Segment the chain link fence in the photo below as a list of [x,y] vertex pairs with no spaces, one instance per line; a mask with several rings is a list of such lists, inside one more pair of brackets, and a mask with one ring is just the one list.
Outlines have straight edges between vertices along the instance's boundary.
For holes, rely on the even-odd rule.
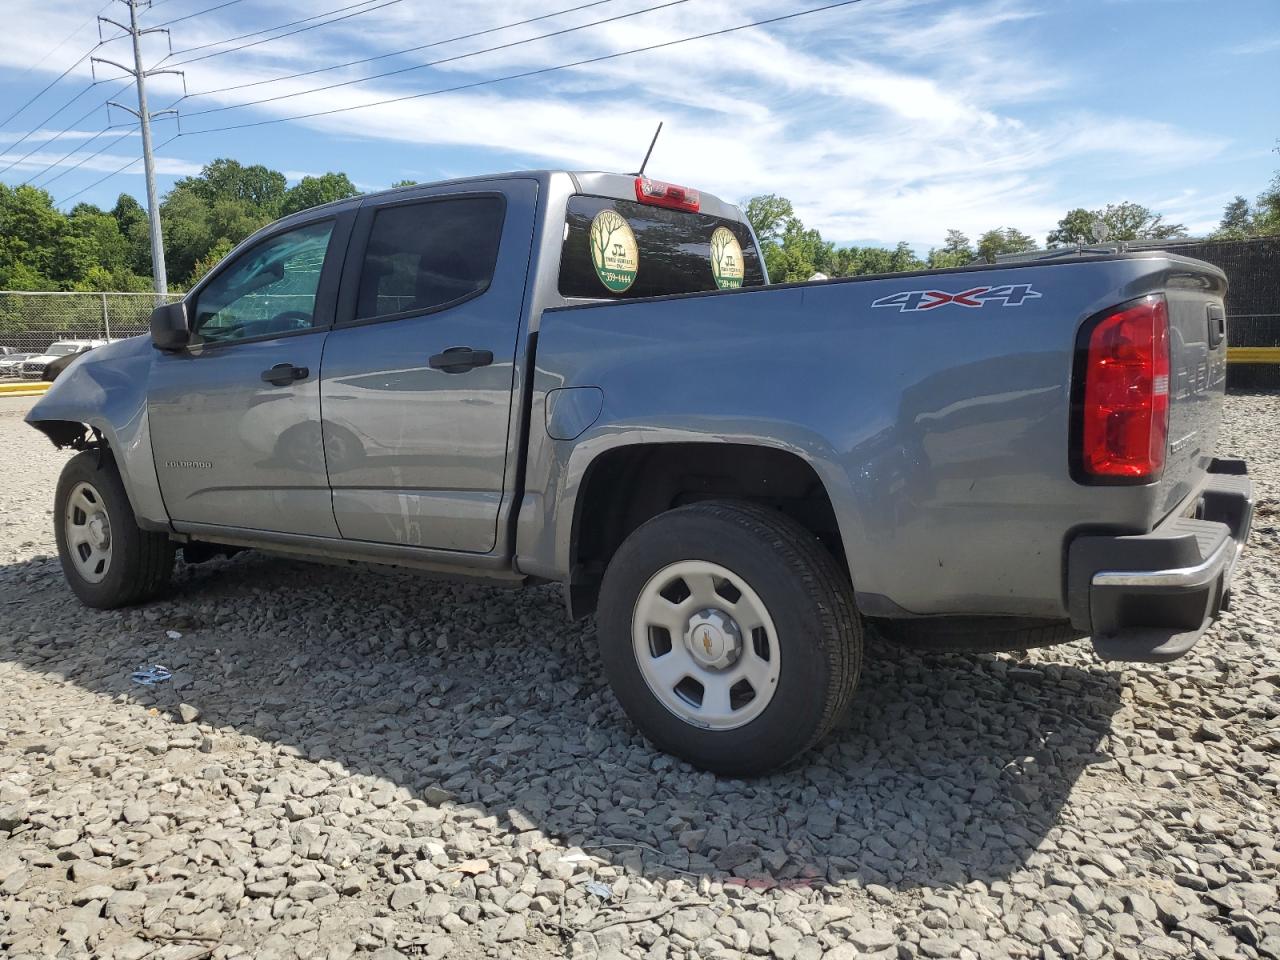
[[[131,337],[148,331],[150,314],[158,302],[155,293],[96,293],[0,291],[0,379],[10,379],[16,375],[11,358],[21,354],[40,355],[57,341],[74,340],[102,341]],[[181,295],[171,293],[164,302],[177,301]]]

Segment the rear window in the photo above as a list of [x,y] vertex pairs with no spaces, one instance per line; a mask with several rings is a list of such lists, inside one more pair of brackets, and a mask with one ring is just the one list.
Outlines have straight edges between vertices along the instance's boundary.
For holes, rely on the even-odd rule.
[[568,202],[566,218],[567,230],[562,249],[559,286],[561,296],[581,298],[634,298],[763,285],[764,279],[759,256],[747,226],[737,221],[621,200],[591,196],[574,196]]
[[486,290],[494,274],[504,216],[504,201],[495,195],[444,199],[431,199],[418,203],[389,206],[376,212],[365,256],[359,289],[356,316],[357,320],[425,312],[466,299]]

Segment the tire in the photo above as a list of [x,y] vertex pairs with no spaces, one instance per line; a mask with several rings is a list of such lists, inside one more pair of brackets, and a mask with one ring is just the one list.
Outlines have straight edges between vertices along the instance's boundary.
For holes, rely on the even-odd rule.
[[996,653],[1018,651],[1050,646],[1074,640],[1086,635],[1066,621],[1050,621],[1016,617],[926,618],[917,619],[881,620],[875,622],[875,631],[899,646],[922,652]]
[[[601,657],[614,694],[631,721],[654,746],[715,774],[756,776],[791,761],[818,742],[846,710],[857,682],[862,657],[863,631],[848,578],[811,533],[781,513],[748,503],[710,501],[677,508],[649,520],[628,537],[611,560],[602,582],[597,617]],[[724,665],[698,662],[714,654],[727,658]],[[734,677],[745,670],[752,674],[745,689]],[[676,606],[668,598],[681,596],[680,584],[691,593]],[[672,630],[651,625],[652,616],[673,624]],[[685,667],[690,673],[676,683],[653,676],[677,677]],[[734,617],[760,621],[762,626],[738,625]],[[712,642],[702,622],[716,627]],[[708,604],[707,581],[715,592]],[[736,658],[724,652],[736,645]]]
[[71,589],[86,607],[111,609],[140,603],[160,595],[168,585],[173,569],[175,550],[167,535],[139,529],[113,457],[95,450],[79,453],[64,466],[57,487],[55,499],[55,535],[64,575]]

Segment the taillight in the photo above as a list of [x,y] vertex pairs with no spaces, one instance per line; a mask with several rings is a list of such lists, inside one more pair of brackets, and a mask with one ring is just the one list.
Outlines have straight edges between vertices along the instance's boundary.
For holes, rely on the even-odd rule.
[[635,181],[636,198],[638,202],[692,212],[698,212],[700,208],[700,196],[698,191],[689,188],[644,177],[637,177]]
[[1078,385],[1078,478],[1086,482],[1121,483],[1146,483],[1159,478],[1165,463],[1169,424],[1170,352],[1167,306],[1163,296],[1153,295],[1121,306],[1097,319],[1088,331],[1078,375],[1082,380],[1082,390]]

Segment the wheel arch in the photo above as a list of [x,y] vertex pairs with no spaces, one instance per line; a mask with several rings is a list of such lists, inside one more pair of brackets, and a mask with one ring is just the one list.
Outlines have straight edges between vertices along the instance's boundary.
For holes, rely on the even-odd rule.
[[847,575],[851,575],[846,546],[827,484],[813,464],[795,451],[761,443],[692,440],[633,443],[613,446],[598,452],[583,469],[574,499],[567,551],[569,611],[576,618],[593,612],[603,572],[613,554],[630,533],[652,517],[681,505],[708,500],[739,500],[770,506],[791,517],[812,533]]

